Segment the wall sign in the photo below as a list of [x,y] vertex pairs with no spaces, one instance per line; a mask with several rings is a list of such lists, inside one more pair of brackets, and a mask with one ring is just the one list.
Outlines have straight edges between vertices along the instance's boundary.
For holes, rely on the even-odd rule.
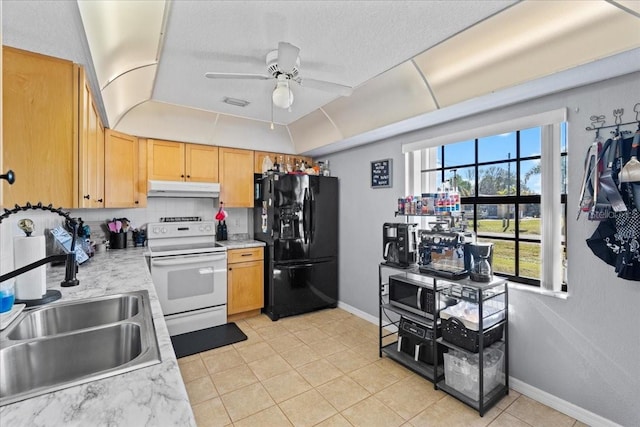
[[385,160],[371,161],[371,188],[392,188],[392,159],[383,159]]

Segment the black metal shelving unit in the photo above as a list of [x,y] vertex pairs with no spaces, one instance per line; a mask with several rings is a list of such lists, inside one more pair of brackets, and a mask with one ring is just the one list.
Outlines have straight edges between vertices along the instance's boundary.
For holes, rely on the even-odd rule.
[[[508,329],[508,289],[506,280],[495,276],[491,282],[485,283],[474,282],[467,278],[458,280],[449,279],[420,272],[417,267],[403,268],[381,263],[379,263],[379,357],[384,355],[410,369],[433,383],[435,388],[446,392],[479,412],[480,417],[509,392]],[[436,304],[434,319],[423,317],[389,304],[387,295],[384,291],[391,284],[384,281],[383,269],[393,269],[400,273],[417,274],[432,281]],[[440,317],[440,300],[439,293],[443,293],[446,297],[478,304],[478,352],[475,353],[437,336],[442,324]],[[444,363],[438,363],[438,350],[441,346],[458,351],[469,356],[476,354],[478,359],[477,374],[478,400],[474,399],[446,383]],[[387,312],[413,320],[433,329],[434,342],[432,346],[434,365],[414,360],[414,358],[398,349],[398,332],[388,329],[398,329],[400,320],[394,321],[387,316]],[[500,379],[497,385],[485,394],[484,390],[485,386],[484,381],[485,333],[503,326],[502,339],[488,348],[502,347],[503,366],[497,368]],[[485,328],[484,323],[483,309],[491,300],[498,301],[504,316],[501,320]],[[388,337],[395,337],[393,341]]]

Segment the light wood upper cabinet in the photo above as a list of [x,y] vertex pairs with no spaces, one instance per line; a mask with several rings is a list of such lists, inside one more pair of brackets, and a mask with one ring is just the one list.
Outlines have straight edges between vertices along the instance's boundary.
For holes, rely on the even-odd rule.
[[104,128],[97,108],[83,67],[75,65],[78,77],[79,93],[78,118],[79,140],[79,184],[78,205],[82,208],[104,208]]
[[220,201],[223,202],[225,207],[253,207],[254,199],[254,182],[253,178],[254,162],[254,152],[250,150],[237,149],[224,147],[219,147],[219,175],[221,187]]
[[23,205],[28,201],[32,203],[41,202],[46,205],[50,203],[57,207],[78,208],[78,129],[77,125],[78,97],[78,84],[73,62],[4,46],[2,50],[3,58],[2,74],[3,82],[3,141],[2,150],[4,170],[14,170],[16,181],[11,185],[2,179],[3,195],[2,205],[8,207],[16,204]]
[[219,172],[218,168],[219,160],[219,148],[213,146],[185,143],[185,166],[186,180],[196,182],[219,182]]
[[147,205],[148,182],[147,161],[147,148],[148,150],[147,141],[145,138],[138,138],[138,189],[139,207],[146,207]]
[[148,165],[147,169],[149,180],[181,181],[185,179],[184,170],[184,143],[169,141],[149,139],[147,143],[147,155]]
[[149,139],[147,143],[148,175],[150,180],[184,181],[205,182],[218,182],[218,147],[198,144],[194,144],[171,141]]
[[278,163],[282,162],[286,165],[289,161],[294,169],[301,161],[306,161],[308,166],[313,166],[313,162],[312,158],[297,155],[280,153],[268,152],[256,151],[254,155],[254,173],[262,174],[262,164],[265,157],[268,156],[273,163]]
[[139,190],[138,157],[139,153],[138,138],[130,135],[107,129],[105,133],[105,207],[142,207]]
[[254,151],[254,173],[261,174],[262,172],[262,165],[265,157],[269,156],[272,163],[275,163],[278,153],[268,152]]

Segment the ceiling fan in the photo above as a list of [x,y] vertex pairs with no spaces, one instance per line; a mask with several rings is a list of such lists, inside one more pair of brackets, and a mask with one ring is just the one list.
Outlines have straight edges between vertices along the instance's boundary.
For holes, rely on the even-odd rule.
[[300,77],[299,72],[300,62],[299,53],[300,49],[292,44],[285,42],[279,42],[278,49],[270,52],[266,55],[267,74],[239,73],[227,73],[209,72],[205,73],[206,78],[219,79],[238,79],[263,80],[276,79],[276,86],[272,94],[273,104],[281,108],[286,109],[290,108],[293,102],[293,94],[291,91],[290,82],[294,82],[302,86],[316,89],[337,94],[341,96],[350,96],[353,88],[331,82]]

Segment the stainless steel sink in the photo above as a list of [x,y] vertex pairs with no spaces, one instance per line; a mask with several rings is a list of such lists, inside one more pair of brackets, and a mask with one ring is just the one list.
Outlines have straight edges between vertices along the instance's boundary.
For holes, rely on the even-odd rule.
[[30,312],[14,327],[7,338],[13,340],[22,340],[52,335],[121,321],[138,315],[141,295],[114,295],[109,297],[77,304],[54,305]]
[[39,308],[23,314],[8,328],[0,334],[0,406],[46,393],[120,374],[161,362],[147,290],[85,300],[80,300]]

